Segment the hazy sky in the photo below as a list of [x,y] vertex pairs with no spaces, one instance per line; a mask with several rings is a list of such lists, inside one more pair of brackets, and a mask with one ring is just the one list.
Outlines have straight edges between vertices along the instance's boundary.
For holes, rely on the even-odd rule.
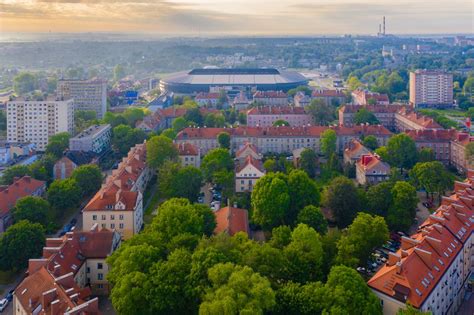
[[237,0],[0,0],[0,32],[140,32],[166,34],[202,35],[209,34],[263,34],[267,35],[282,34],[375,34],[384,14],[387,18],[387,32],[399,34],[446,33],[474,33],[474,0]]

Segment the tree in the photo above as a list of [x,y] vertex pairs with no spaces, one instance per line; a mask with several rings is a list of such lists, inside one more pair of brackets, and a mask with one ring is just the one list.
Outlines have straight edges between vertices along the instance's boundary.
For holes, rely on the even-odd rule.
[[137,107],[128,107],[122,114],[122,115],[125,119],[127,122],[127,124],[133,128],[135,127],[137,121],[143,120],[143,119],[146,115],[151,113],[148,109],[141,107],[143,108]]
[[50,207],[49,203],[45,200],[39,197],[30,196],[26,196],[17,200],[16,204],[12,211],[13,218],[14,222],[18,222],[23,220],[27,220],[33,223],[39,223],[45,227],[47,226],[51,218],[51,214]]
[[297,221],[298,224],[302,223],[307,225],[315,230],[322,235],[326,233],[328,228],[328,224],[321,211],[318,207],[312,205],[308,205],[301,210],[298,214]]
[[166,137],[172,140],[174,140],[176,138],[177,134],[172,128],[170,128],[163,130],[161,133],[161,135]]
[[257,181],[251,194],[252,216],[252,221],[260,225],[266,229],[270,229],[283,223],[286,212],[290,205],[290,199],[288,186],[284,179],[281,178],[278,173],[268,173]]
[[305,148],[301,153],[299,163],[299,168],[303,170],[307,173],[310,178],[314,178],[316,175],[317,161],[317,156],[315,152],[311,149],[309,148]]
[[379,122],[375,115],[371,112],[365,108],[362,108],[355,113],[354,118],[354,123],[357,124],[365,124],[367,123],[371,125],[378,124]]
[[27,72],[22,72],[13,78],[13,88],[16,94],[20,95],[28,93],[34,91],[36,87],[36,79],[35,75],[32,74]]
[[366,284],[364,279],[354,269],[344,266],[334,266],[330,272],[325,287],[328,292],[326,296],[326,302],[328,306],[325,310],[326,314],[367,314],[382,315],[382,307],[379,300]]
[[316,99],[311,102],[311,103],[307,108],[308,112],[312,115],[314,122],[318,125],[327,125],[334,121],[335,117],[335,110],[331,106],[327,105],[325,101]]
[[[135,271],[126,274],[119,280],[113,286],[110,297],[115,310],[120,314],[128,315],[139,314],[152,315],[153,311],[150,306],[151,302],[149,292],[151,286],[150,284],[150,280],[147,274],[139,271]],[[108,277],[112,274],[110,271]]]
[[70,135],[68,132],[61,132],[50,137],[48,143],[46,147],[46,154],[51,154],[57,158],[58,159],[62,157],[65,150],[69,147],[69,143]]
[[177,117],[177,118],[173,120],[172,125],[173,130],[177,133],[182,130],[186,128],[188,126],[188,122],[186,121],[184,117]]
[[1,110],[3,111],[0,111],[0,131],[5,131],[7,127],[7,120],[5,111]]
[[210,289],[204,297],[199,309],[199,314],[203,315],[226,314],[262,314],[271,310],[275,305],[275,294],[272,289],[268,280],[256,273],[250,268],[245,266],[244,267],[230,263],[218,264],[209,269],[208,274],[212,285]]
[[275,159],[270,158],[264,161],[263,166],[267,173],[268,172],[276,172],[278,170],[277,163]]
[[47,199],[51,205],[55,208],[56,211],[65,210],[74,207],[78,205],[82,195],[81,189],[75,179],[70,178],[62,180],[55,180],[50,186],[47,193]]
[[198,107],[194,108],[188,109],[184,117],[186,121],[191,122],[198,126],[202,126],[204,119]]
[[113,128],[112,144],[116,151],[122,155],[126,155],[129,152],[130,148],[139,143],[141,143],[145,140],[146,136],[143,130],[129,127],[131,126],[121,124]]
[[289,278],[297,282],[304,283],[310,281],[320,280],[322,277],[323,249],[320,235],[312,228],[304,224],[299,224],[293,231],[291,234],[291,242],[283,249],[288,262],[287,269],[288,267]]
[[214,183],[219,187],[222,189],[222,197],[225,201],[228,197],[229,199],[233,194],[235,190],[235,176],[234,172],[227,170],[219,170],[213,174],[212,181]]
[[381,146],[375,150],[375,152],[383,161],[387,161],[388,162],[390,158],[387,147],[385,146]]
[[286,211],[285,219],[285,223],[290,224],[294,224],[299,212],[305,207],[309,205],[313,205],[315,206],[319,205],[320,195],[315,182],[311,179],[308,176],[304,171],[300,170],[292,170],[288,176],[287,179],[288,192],[290,197],[290,204],[289,211]]
[[334,153],[336,152],[336,148],[337,136],[335,131],[331,129],[326,129],[321,135],[321,152],[328,158]]
[[363,87],[363,85],[357,77],[353,76],[352,76],[348,79],[347,83],[349,90],[353,91],[361,87]]
[[125,69],[122,64],[118,64],[113,68],[114,81],[118,81],[123,78],[124,78],[126,74]]
[[156,169],[163,165],[165,161],[175,161],[178,157],[178,151],[172,140],[165,136],[161,135],[159,136],[155,136],[148,140],[146,144],[147,152],[147,162],[149,166]]
[[433,161],[435,160],[435,156],[434,152],[432,148],[423,148],[418,152],[419,162],[428,162]]
[[412,306],[408,303],[406,305],[406,309],[399,309],[396,315],[432,315],[432,312],[424,312],[417,309]]
[[71,177],[75,180],[77,184],[80,188],[83,196],[88,196],[94,193],[100,189],[102,182],[103,177],[98,165],[88,164],[86,165],[82,165],[76,168],[72,173]]
[[272,125],[275,127],[282,126],[290,126],[289,122],[285,120],[281,119],[277,119],[279,120],[274,121]]
[[230,143],[231,139],[229,133],[225,132],[222,132],[217,135],[217,140],[219,144],[220,148],[226,149],[230,149]]
[[324,205],[330,209],[337,222],[338,227],[345,227],[350,224],[355,217],[359,207],[359,203],[357,190],[353,182],[349,179],[343,176],[340,176],[333,179],[324,191],[323,200]]
[[387,223],[390,229],[390,230],[403,231],[407,231],[411,224],[416,213],[415,209],[417,204],[418,200],[415,187],[406,182],[399,181],[395,183],[394,187],[392,189],[393,202],[388,212],[387,219]]
[[349,227],[344,235],[342,236],[337,245],[338,249],[338,254],[335,261],[350,267],[355,267],[359,265],[365,265],[373,250],[382,245],[389,239],[389,233],[387,225],[382,217],[378,216],[373,216],[366,213],[360,212]]
[[312,282],[302,285],[300,283],[288,282],[280,286],[276,293],[277,303],[275,313],[283,315],[286,314],[302,314],[306,315],[317,314],[323,314],[326,299],[327,291],[321,282]]
[[4,185],[9,185],[13,183],[15,177],[22,177],[30,174],[30,171],[27,165],[15,165],[13,166],[8,168],[4,171],[2,176],[1,179],[1,184]]
[[386,217],[389,209],[393,201],[392,195],[391,191],[393,187],[393,183],[389,181],[385,181],[387,182],[382,182],[378,184],[370,186],[367,191],[368,209],[370,213],[382,216],[382,217]]
[[27,267],[29,258],[38,258],[42,256],[42,250],[45,245],[45,238],[44,229],[42,225],[38,223],[32,223],[26,220],[22,220],[9,227],[0,239],[0,269],[5,270],[20,270]]
[[221,148],[217,148],[219,149],[214,149],[209,151],[204,157],[201,164],[201,168],[204,176],[206,180],[211,181],[215,173],[224,170],[231,171],[233,168],[233,161],[230,155],[228,150]]
[[440,200],[442,195],[447,189],[452,187],[454,180],[452,175],[447,171],[442,163],[438,161],[433,161],[431,162],[417,163],[410,172],[410,176],[417,187],[422,188],[426,191],[427,194],[431,194],[431,199],[433,199],[433,194],[437,192]]
[[465,158],[467,162],[467,165],[471,167],[473,165],[474,165],[473,161],[474,159],[474,142],[470,142],[470,143],[466,145],[465,150]]
[[174,163],[170,161],[166,161],[158,170],[158,187],[160,192],[160,196],[166,198],[181,197],[186,198],[193,202],[197,201],[202,184],[203,178],[201,171],[193,166],[181,167],[178,163]]
[[403,133],[401,133],[390,138],[387,145],[388,161],[391,165],[398,167],[401,171],[403,168],[410,169],[417,161],[417,152],[416,145],[413,139],[407,135]]
[[376,150],[379,146],[378,147],[378,142],[376,137],[372,135],[367,135],[369,136],[364,137],[363,141],[363,145],[370,150]]

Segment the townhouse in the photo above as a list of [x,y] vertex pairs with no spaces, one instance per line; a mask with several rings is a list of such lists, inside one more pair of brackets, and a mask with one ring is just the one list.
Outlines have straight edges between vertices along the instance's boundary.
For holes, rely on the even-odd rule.
[[435,122],[433,118],[429,117],[423,115],[413,111],[407,110],[407,108],[403,108],[395,114],[395,126],[398,131],[402,132],[408,130],[440,130],[444,128],[436,122]]
[[345,149],[344,148],[343,159],[344,163],[348,163],[353,164],[357,162],[361,157],[363,155],[365,155],[370,154],[370,150],[363,146],[360,141],[356,139],[352,139],[347,145]]
[[474,266],[474,170],[468,170],[466,182],[455,182],[454,193],[448,197],[444,197],[440,207],[421,224],[416,232],[409,237],[401,237],[401,248],[395,253],[389,253],[388,261],[368,282],[369,286],[379,298],[383,307],[384,314],[396,314],[399,309],[405,309],[407,302],[417,309],[424,312],[430,312],[435,315],[455,314],[461,304],[473,274]]
[[98,297],[92,298],[92,295],[107,295],[110,289],[106,278],[108,271],[108,266],[105,260],[110,255],[120,246],[120,235],[116,232],[105,229],[99,230],[96,224],[90,231],[70,232],[60,238],[46,238],[46,245],[43,249],[42,258],[29,260],[28,275],[16,288],[13,295],[13,309],[15,315],[38,314],[98,314]]
[[181,165],[185,167],[188,166],[193,166],[197,168],[201,167],[200,166],[201,160],[201,151],[199,147],[194,145],[190,143],[185,142],[183,143],[176,144],[176,145],[178,152],[178,156],[180,160]]
[[360,159],[356,163],[356,181],[361,185],[373,185],[381,182],[387,180],[390,176],[391,172],[390,165],[382,161],[378,155],[371,153],[361,155]]
[[130,150],[127,156],[123,158],[117,169],[112,171],[112,174],[108,176],[101,188],[85,207],[83,213],[83,225],[84,229],[89,229],[96,224],[103,228],[116,229],[120,234],[123,239],[127,239],[138,233],[142,229],[143,223],[143,193],[153,174],[152,170],[146,165],[146,143],[138,144]]
[[[213,92],[206,93],[204,92],[199,92],[195,97],[195,102],[200,106],[210,107],[214,107],[214,108],[219,104],[221,97],[221,93]],[[226,101],[224,102],[228,102],[228,99],[226,95]]]
[[396,113],[400,111],[403,107],[403,105],[390,104],[392,105],[345,105],[341,107],[338,111],[339,124],[346,126],[353,126],[356,113],[362,109],[366,109],[374,114],[380,124],[384,126],[390,130],[395,130],[396,126],[395,121],[395,117]]

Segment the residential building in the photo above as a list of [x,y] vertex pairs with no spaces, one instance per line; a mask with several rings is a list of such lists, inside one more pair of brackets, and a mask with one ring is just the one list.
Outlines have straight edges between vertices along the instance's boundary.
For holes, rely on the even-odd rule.
[[296,107],[303,107],[303,108],[311,104],[311,97],[307,95],[302,91],[298,91],[295,95],[293,100]]
[[250,143],[259,148],[261,154],[270,153],[287,153],[291,154],[295,149],[302,148],[310,148],[319,154],[320,150],[320,136],[325,130],[330,129],[334,130],[337,135],[337,151],[341,153],[350,140],[363,136],[374,135],[378,142],[379,146],[386,145],[392,133],[383,126],[375,125],[370,126],[369,125],[349,127],[341,126],[320,126],[288,127],[284,126],[276,127],[254,127],[242,126],[234,128],[186,128],[179,132],[175,140],[176,143],[189,142],[201,148],[201,154],[206,154],[208,151],[219,147],[217,140],[217,135],[221,132],[227,132],[231,137],[231,151],[235,152],[247,143]]
[[231,236],[239,232],[244,232],[250,234],[248,215],[248,210],[242,209],[235,207],[228,206],[215,211],[214,213],[216,220],[217,225],[214,231],[215,234],[223,233],[227,233]]
[[441,206],[422,223],[416,232],[409,237],[401,237],[401,248],[395,253],[389,253],[388,261],[367,283],[381,301],[384,314],[390,315],[397,313],[399,309],[405,309],[408,303],[418,310],[425,312],[430,312],[434,315],[449,314],[456,314],[463,300],[473,274],[474,258],[474,235],[473,230],[474,212],[474,171],[468,169],[466,182],[455,182],[453,195],[447,197],[443,197]]
[[155,132],[159,130],[161,119],[159,114],[156,110],[153,114],[145,116],[142,120],[136,122],[135,127],[135,128],[143,130],[146,133]]
[[396,113],[395,118],[395,125],[397,130],[401,132],[408,130],[440,130],[445,129],[440,125],[432,118],[418,113],[413,111],[409,111],[405,107]]
[[23,98],[18,98],[7,103],[7,138],[8,142],[29,142],[35,144],[38,151],[44,151],[48,143],[49,137],[61,132],[65,132],[74,133],[74,109],[72,99],[65,100],[55,97],[49,97],[45,100],[30,100]]
[[323,101],[325,105],[329,106],[330,105],[334,106],[338,106],[346,103],[346,97],[342,90],[333,89],[335,90],[325,89],[318,89],[313,91],[311,96],[312,100],[321,100]]
[[458,132],[454,129],[445,130],[445,129],[429,129],[425,130],[407,130],[406,134],[412,138],[415,142],[417,149],[420,150],[424,148],[432,149],[435,159],[441,162],[446,165],[449,165],[451,160],[451,141],[456,138]]
[[[221,97],[221,93],[213,92],[215,93],[211,93],[199,92],[195,97],[195,101],[199,106],[210,107],[215,108],[218,104]],[[228,98],[226,94],[226,99]],[[226,103],[229,101],[227,99]]]
[[57,86],[57,92],[58,96],[67,99],[73,98],[74,102],[74,106],[75,110],[87,110],[96,111],[98,119],[102,119],[107,111],[107,81],[99,79],[92,79],[90,80],[59,80]]
[[3,144],[5,145],[0,146],[0,165],[4,165],[10,162],[11,160],[10,146],[7,144]]
[[286,93],[282,91],[258,91],[253,94],[253,101],[259,104],[271,106],[284,106],[288,105],[288,97]]
[[102,125],[94,125],[89,127],[74,137],[69,139],[69,149],[72,151],[78,151],[93,152],[97,154],[100,154],[106,151],[110,150],[111,144],[112,129],[110,124],[106,124]]
[[[160,120],[159,129],[163,129],[172,128],[172,124],[175,119],[179,117],[183,117],[187,113],[188,109],[181,107],[173,107],[175,106],[155,111],[158,116],[159,114]],[[218,110],[201,107],[199,110],[203,117],[211,113],[216,114],[222,113]]]
[[259,107],[254,107],[247,111],[247,126],[252,126],[268,127],[273,126],[274,123],[279,120],[283,120],[289,123],[289,125],[297,127],[301,126],[305,126],[313,124],[313,119],[311,115],[305,112],[304,107],[284,106],[262,106],[264,107],[257,106]]
[[424,70],[417,70],[414,72],[410,72],[409,95],[410,103],[416,108],[420,107],[423,108],[444,108],[453,106],[453,75],[442,71]]
[[450,141],[450,161],[451,165],[455,167],[459,173],[465,173],[469,169],[474,168],[474,161],[466,159],[466,147],[469,143],[474,142],[474,138],[467,133],[457,132],[456,137]]
[[106,229],[98,230],[97,225],[89,231],[71,232],[60,238],[46,238],[46,245],[43,249],[42,258],[29,260],[28,275],[15,289],[13,302],[14,314],[22,315],[31,314],[98,314],[98,298],[92,298],[91,295],[103,295],[109,293],[109,285],[107,280],[108,266],[105,260],[110,255],[120,246],[120,237],[118,233]]
[[380,157],[375,154],[369,153],[370,154],[365,154],[360,157],[359,161],[356,162],[356,178],[357,182],[361,185],[373,185],[381,182],[387,180],[390,176],[390,165],[382,161],[381,161]]
[[28,196],[35,196],[39,197],[45,194],[46,188],[46,182],[37,180],[28,176],[24,176],[20,178],[15,178],[12,184],[7,186],[0,186],[0,233],[3,233],[12,223],[12,217],[10,212],[15,205],[18,199]]
[[96,154],[90,151],[66,151],[63,157],[56,161],[53,167],[53,179],[64,179],[69,178],[74,170],[78,167],[82,165],[89,164],[98,164],[99,160]]
[[362,145],[360,141],[356,139],[351,139],[348,144],[344,150],[343,157],[344,163],[346,163],[355,164],[363,155],[367,155],[371,153],[369,149]]
[[178,155],[182,166],[186,167],[187,166],[193,166],[197,168],[201,167],[200,166],[201,158],[200,152],[200,148],[196,146],[191,143],[185,143],[187,142],[183,143],[176,144],[176,146],[178,150]]
[[254,159],[250,154],[242,164],[237,166],[235,173],[235,190],[237,193],[242,192],[251,192],[257,181],[259,179],[265,175],[265,171],[262,164],[261,160]]
[[17,159],[15,158],[21,157],[32,156],[36,154],[36,148],[35,144],[27,142],[25,143],[16,143],[12,142],[14,143],[8,143],[4,144],[10,146],[10,155],[11,159]]
[[250,155],[253,159],[257,160],[261,160],[262,158],[261,154],[259,152],[257,147],[251,143],[250,142],[246,142],[240,149],[236,151],[235,155],[236,159],[241,166],[247,159]]
[[251,102],[250,101],[247,97],[245,93],[246,92],[240,91],[234,99],[232,105],[233,106],[235,110],[239,111],[246,110],[248,106],[249,106]]
[[389,105],[390,103],[389,99],[387,94],[383,94],[372,92],[366,90],[356,89],[358,90],[354,90],[351,94],[352,98],[352,104],[357,105]]
[[390,130],[396,130],[395,117],[396,113],[400,111],[404,107],[401,105],[391,104],[389,105],[345,105],[341,107],[338,111],[339,125],[346,126],[352,126],[356,123],[354,123],[356,113],[360,111],[361,109],[365,109],[373,113],[381,125],[382,125]]

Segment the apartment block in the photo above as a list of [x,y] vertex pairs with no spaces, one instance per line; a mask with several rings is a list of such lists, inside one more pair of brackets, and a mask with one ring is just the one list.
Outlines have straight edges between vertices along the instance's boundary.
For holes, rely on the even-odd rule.
[[454,193],[448,197],[443,197],[441,206],[420,225],[418,230],[409,237],[402,237],[400,250],[394,253],[389,253],[388,261],[368,282],[369,286],[379,298],[382,304],[384,314],[390,315],[397,313],[399,309],[405,309],[407,302],[422,312],[430,312],[434,315],[456,314],[463,300],[474,270],[474,214],[474,171],[468,170],[466,182],[455,182]]
[[107,83],[105,80],[95,79],[90,80],[59,80],[57,86],[57,92],[58,96],[69,99],[71,97],[74,101],[74,106],[75,110],[91,110],[97,112],[97,118],[100,119],[104,116],[107,110]]
[[361,90],[357,89],[359,90],[355,90],[351,93],[352,99],[352,103],[355,105],[389,105],[389,99],[387,94],[383,94],[371,92],[366,90]]
[[181,143],[176,145],[176,146],[178,150],[178,156],[180,160],[182,166],[186,167],[187,166],[193,166],[197,168],[201,167],[200,166],[201,160],[200,148],[190,143]]
[[83,213],[83,225],[84,229],[89,229],[97,223],[100,227],[118,231],[123,239],[127,239],[138,233],[143,228],[143,193],[153,174],[152,170],[146,165],[146,144],[138,144],[130,150],[127,156],[123,158],[117,169],[113,170],[111,175],[108,176],[101,188],[85,207]]
[[111,145],[112,128],[108,123],[103,125],[94,125],[89,127],[74,137],[69,139],[69,149],[72,151],[76,151],[93,152],[97,154],[100,154],[109,149]]
[[260,104],[271,106],[284,106],[288,105],[288,97],[286,93],[282,91],[258,91],[253,94],[253,101]]
[[445,129],[440,125],[432,118],[418,113],[413,111],[407,110],[405,107],[395,114],[395,127],[398,131],[415,130],[440,130]]
[[453,75],[442,71],[422,70],[417,70],[413,72],[410,72],[409,95],[410,103],[415,107],[428,108],[432,107],[437,108],[453,107]]
[[38,151],[44,151],[48,143],[49,137],[61,132],[65,132],[74,133],[74,108],[72,99],[63,99],[56,97],[49,97],[44,100],[31,100],[23,98],[18,98],[7,103],[7,142],[28,142],[33,143]]
[[279,120],[283,120],[289,123],[290,126],[298,127],[313,124],[313,119],[311,115],[305,112],[304,107],[282,106],[277,107],[273,106],[264,106],[262,107],[255,107],[247,111],[247,126],[253,126],[268,127],[273,126],[274,123]]
[[338,111],[339,124],[345,126],[353,126],[355,117],[358,111],[365,109],[374,114],[374,115],[380,123],[382,125],[391,130],[395,130],[396,128],[395,117],[396,113],[403,109],[402,105],[391,104],[389,105],[345,105],[341,107]]
[[342,104],[346,103],[346,97],[344,93],[340,90],[334,89],[335,90],[325,89],[317,89],[312,92],[311,99],[314,100],[321,100],[323,101],[325,105],[330,106],[330,105],[334,106],[338,106]]

